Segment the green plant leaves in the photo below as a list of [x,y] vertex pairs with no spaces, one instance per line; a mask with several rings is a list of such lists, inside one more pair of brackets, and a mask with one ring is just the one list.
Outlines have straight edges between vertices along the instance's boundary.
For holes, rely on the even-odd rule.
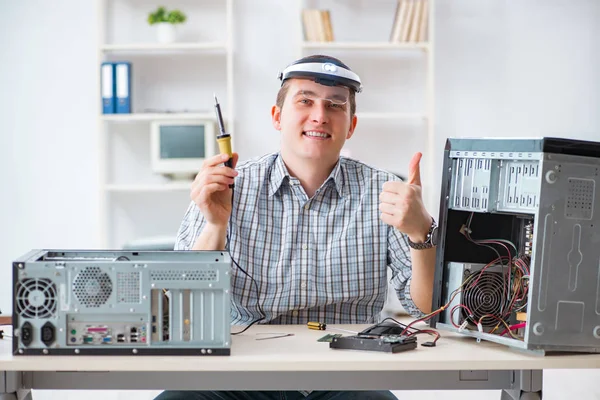
[[165,7],[160,6],[153,12],[149,13],[147,21],[151,25],[158,23],[165,22],[169,23],[174,24],[184,23],[187,19],[186,14],[181,11],[176,9],[168,12]]

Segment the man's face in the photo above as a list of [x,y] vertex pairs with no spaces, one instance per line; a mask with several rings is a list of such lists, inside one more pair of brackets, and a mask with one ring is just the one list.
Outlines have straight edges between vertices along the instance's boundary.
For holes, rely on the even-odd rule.
[[272,119],[274,127],[281,131],[282,153],[286,157],[292,157],[297,160],[308,160],[330,164],[336,162],[345,141],[351,137],[354,131],[357,120],[355,116],[350,118],[349,89],[341,86],[332,87],[322,85],[308,79],[291,79],[289,83],[288,91],[282,108],[274,106],[272,110]]

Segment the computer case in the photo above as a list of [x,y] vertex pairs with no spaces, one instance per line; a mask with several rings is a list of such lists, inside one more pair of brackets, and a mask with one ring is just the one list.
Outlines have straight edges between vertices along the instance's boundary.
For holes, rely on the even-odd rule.
[[230,299],[230,276],[231,260],[228,253],[217,251],[136,251],[84,250],[33,250],[13,262],[13,354],[21,355],[229,355],[231,346]]
[[600,352],[600,202],[596,196],[596,187],[600,180],[600,143],[558,138],[512,139],[452,138],[447,140],[444,152],[433,302],[433,310],[439,310],[430,321],[432,327],[458,332],[468,336],[542,354],[549,352]]

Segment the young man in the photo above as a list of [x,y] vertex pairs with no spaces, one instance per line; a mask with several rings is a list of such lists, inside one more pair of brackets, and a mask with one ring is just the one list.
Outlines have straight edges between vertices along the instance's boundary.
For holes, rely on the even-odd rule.
[[[351,138],[357,125],[355,94],[361,90],[360,78],[338,59],[326,56],[309,56],[296,61],[280,74],[282,85],[271,112],[273,127],[282,133],[280,152],[249,161],[234,169],[221,165],[228,157],[220,155],[207,160],[197,176],[191,191],[192,202],[186,213],[178,234],[176,249],[217,250],[228,248],[233,259],[247,274],[234,265],[232,279],[232,324],[247,325],[257,321],[273,324],[306,324],[309,320],[330,323],[375,323],[385,302],[387,289],[387,268],[391,268],[398,297],[406,310],[416,317],[431,311],[435,254],[432,241],[436,225],[422,203],[419,165],[421,154],[416,154],[410,162],[408,183],[404,183],[392,174],[339,155],[345,141]],[[283,393],[289,398],[330,399],[395,399],[390,392],[252,392],[165,392],[157,399],[279,399]],[[234,153],[234,168],[239,157]],[[228,186],[235,183],[233,192]]]

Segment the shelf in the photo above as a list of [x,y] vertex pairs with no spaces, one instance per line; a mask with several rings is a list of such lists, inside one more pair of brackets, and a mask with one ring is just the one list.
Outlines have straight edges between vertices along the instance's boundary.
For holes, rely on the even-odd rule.
[[99,47],[104,53],[115,52],[139,52],[143,53],[164,52],[177,52],[182,53],[187,52],[210,51],[218,50],[219,51],[227,51],[227,46],[225,42],[206,42],[204,43],[186,42],[180,43],[172,43],[168,44],[154,43],[113,44],[105,44]]
[[357,112],[356,116],[360,119],[427,119],[427,115],[418,113],[408,113],[386,112]]
[[132,193],[155,192],[165,192],[188,191],[191,189],[192,181],[186,181],[182,182],[178,182],[158,184],[111,184],[105,185],[105,190],[109,192],[120,193]]
[[[165,120],[186,120],[205,119],[216,120],[216,117],[214,113],[132,113],[130,114],[105,114],[101,115],[101,120],[109,122],[133,122],[142,121]],[[225,114],[224,117],[226,119]]]
[[427,42],[419,43],[405,43],[383,42],[312,42],[304,41],[301,46],[305,49],[332,49],[365,50],[426,50],[430,47]]

